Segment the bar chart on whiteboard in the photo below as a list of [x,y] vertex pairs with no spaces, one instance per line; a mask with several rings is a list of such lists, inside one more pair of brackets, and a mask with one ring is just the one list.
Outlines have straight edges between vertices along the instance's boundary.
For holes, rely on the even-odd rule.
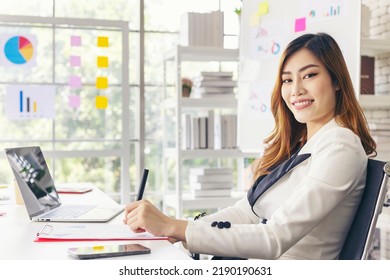
[[6,107],[7,117],[12,120],[21,120],[43,118],[53,119],[55,116],[55,97],[56,87],[51,85],[11,85],[7,87],[6,94]]

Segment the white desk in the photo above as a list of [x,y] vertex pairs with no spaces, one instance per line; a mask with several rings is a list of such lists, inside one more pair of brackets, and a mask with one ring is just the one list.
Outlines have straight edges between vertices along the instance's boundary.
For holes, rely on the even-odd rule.
[[[183,251],[166,240],[128,241],[109,241],[75,242],[33,242],[36,234],[44,223],[40,222],[31,222],[24,205],[17,205],[12,200],[7,204],[0,204],[0,212],[6,212],[6,216],[0,216],[0,260],[74,260],[67,253],[67,248],[79,246],[91,246],[101,244],[106,244],[139,243],[151,248],[151,254],[110,258],[112,259],[157,260],[190,260],[191,258]],[[64,204],[87,204],[116,205],[118,204],[98,189],[94,189],[92,192],[80,195],[63,194],[59,197]],[[108,223],[122,223],[123,213],[122,213]]]

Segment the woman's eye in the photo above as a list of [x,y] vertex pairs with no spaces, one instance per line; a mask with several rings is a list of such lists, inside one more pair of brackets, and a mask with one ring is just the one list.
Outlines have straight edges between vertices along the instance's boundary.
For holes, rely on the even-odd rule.
[[282,79],[282,83],[290,83],[293,81],[290,79]]
[[317,75],[317,73],[310,73],[306,75],[305,74],[304,78],[309,78],[313,77]]

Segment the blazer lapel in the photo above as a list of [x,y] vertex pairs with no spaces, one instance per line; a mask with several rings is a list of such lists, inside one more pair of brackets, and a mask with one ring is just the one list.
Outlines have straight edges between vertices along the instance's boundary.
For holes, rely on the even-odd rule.
[[296,155],[299,153],[297,152],[287,160],[274,169],[268,174],[260,176],[255,182],[252,187],[248,192],[248,200],[252,208],[256,202],[261,195],[265,192],[275,183],[282,177],[297,165],[304,161],[312,155],[309,152],[308,154]]

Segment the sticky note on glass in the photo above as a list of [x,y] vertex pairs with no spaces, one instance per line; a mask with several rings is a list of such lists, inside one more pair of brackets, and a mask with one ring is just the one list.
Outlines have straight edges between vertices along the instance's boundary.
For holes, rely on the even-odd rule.
[[253,12],[250,16],[250,26],[256,26],[260,24],[260,18],[259,14],[254,12],[254,14]]
[[100,68],[107,68],[109,63],[108,57],[104,56],[98,56],[97,59],[97,67]]
[[96,96],[95,103],[96,101],[96,108],[99,109],[106,109],[108,106],[108,100],[107,96]]
[[306,29],[306,19],[304,16],[303,18],[299,18],[295,20],[295,32],[299,32],[307,30]]
[[69,95],[68,102],[70,107],[73,108],[79,108],[81,103],[81,99],[80,97],[75,95],[71,95],[70,97]]
[[100,89],[104,89],[108,88],[108,81],[107,77],[97,77],[96,80],[96,88]]
[[258,13],[260,16],[268,14],[269,9],[269,5],[267,1],[263,2],[262,1],[259,5],[258,9]]
[[71,46],[81,46],[81,37],[79,36],[71,36]]
[[97,39],[97,46],[100,47],[109,47],[109,38],[106,36],[99,36]]
[[69,82],[69,86],[72,88],[80,88],[82,85],[81,81],[81,77],[73,75],[71,77],[70,75]]
[[81,65],[81,57],[79,56],[70,56],[69,60],[70,62],[71,67],[80,67]]

